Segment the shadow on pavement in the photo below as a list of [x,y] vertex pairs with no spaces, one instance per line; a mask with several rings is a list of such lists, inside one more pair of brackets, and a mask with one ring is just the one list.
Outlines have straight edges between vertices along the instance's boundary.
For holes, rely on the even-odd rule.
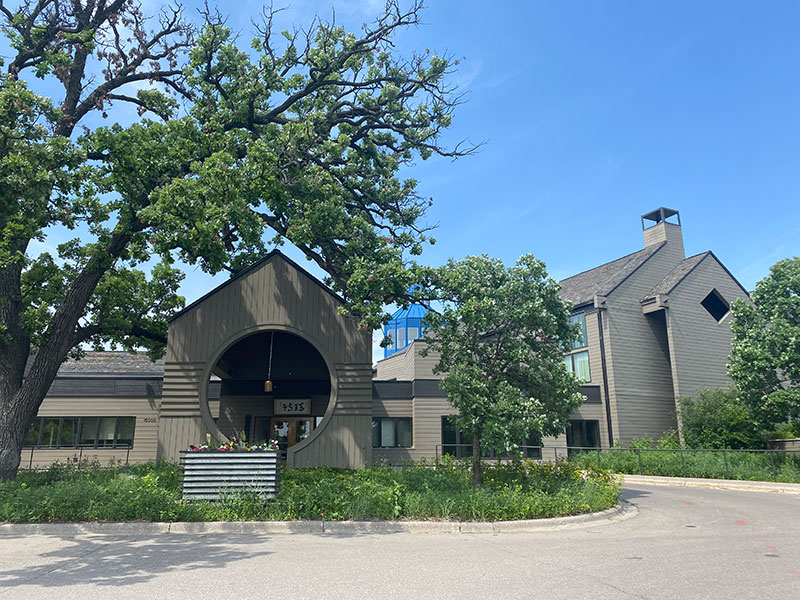
[[623,486],[623,489],[621,493],[621,498],[627,501],[630,501],[634,499],[649,497],[652,493],[649,491],[633,489],[630,489]]
[[177,534],[142,537],[115,537],[106,535],[68,536],[46,536],[51,539],[62,539],[67,545],[54,550],[40,553],[43,564],[25,566],[18,569],[0,571],[0,589],[30,584],[46,587],[74,586],[84,584],[99,586],[128,586],[146,582],[158,575],[178,570],[187,573],[193,570],[221,568],[234,561],[269,555],[269,551],[255,551],[254,547],[268,539],[262,535],[233,535],[227,534],[185,535]]

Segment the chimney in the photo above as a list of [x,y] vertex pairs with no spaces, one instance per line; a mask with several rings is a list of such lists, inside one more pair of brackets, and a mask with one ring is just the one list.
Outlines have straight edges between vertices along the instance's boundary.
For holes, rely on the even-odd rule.
[[679,254],[681,259],[685,257],[679,211],[662,207],[642,216],[642,222],[644,241],[644,246],[647,247],[661,243],[666,242],[671,250]]

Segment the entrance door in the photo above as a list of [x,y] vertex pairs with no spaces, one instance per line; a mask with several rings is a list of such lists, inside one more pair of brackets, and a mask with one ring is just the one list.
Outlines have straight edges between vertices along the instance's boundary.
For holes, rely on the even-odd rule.
[[271,419],[269,439],[273,439],[278,441],[280,449],[281,459],[285,462],[287,448],[293,446],[309,436],[313,429],[314,420],[313,417],[275,417]]

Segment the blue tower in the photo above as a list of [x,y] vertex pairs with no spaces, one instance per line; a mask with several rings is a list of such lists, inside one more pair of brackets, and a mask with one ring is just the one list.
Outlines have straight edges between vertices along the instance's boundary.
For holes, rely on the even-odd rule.
[[424,305],[418,304],[412,304],[406,309],[400,309],[393,314],[391,320],[384,328],[384,335],[390,337],[392,341],[391,345],[384,348],[384,358],[388,357],[410,345],[416,339],[422,336],[422,320],[428,310]]

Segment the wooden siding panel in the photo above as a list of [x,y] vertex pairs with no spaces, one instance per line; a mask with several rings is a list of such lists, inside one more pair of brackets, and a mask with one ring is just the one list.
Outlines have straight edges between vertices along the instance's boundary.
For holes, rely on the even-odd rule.
[[683,257],[681,250],[668,243],[610,295],[607,301],[608,307],[603,317],[607,319],[606,346],[612,411],[615,417],[615,439],[627,444],[633,437],[646,436],[659,437],[666,429],[677,428],[671,370],[668,358],[664,354],[652,327],[652,323],[644,316],[640,301]]
[[712,289],[717,289],[729,304],[738,298],[747,298],[746,294],[712,256],[708,256],[669,294],[667,314],[673,367],[673,379],[677,396],[694,396],[700,388],[724,387],[730,384],[727,374],[727,363],[731,348],[732,334],[730,326],[732,316],[729,312],[719,323],[700,304]]

